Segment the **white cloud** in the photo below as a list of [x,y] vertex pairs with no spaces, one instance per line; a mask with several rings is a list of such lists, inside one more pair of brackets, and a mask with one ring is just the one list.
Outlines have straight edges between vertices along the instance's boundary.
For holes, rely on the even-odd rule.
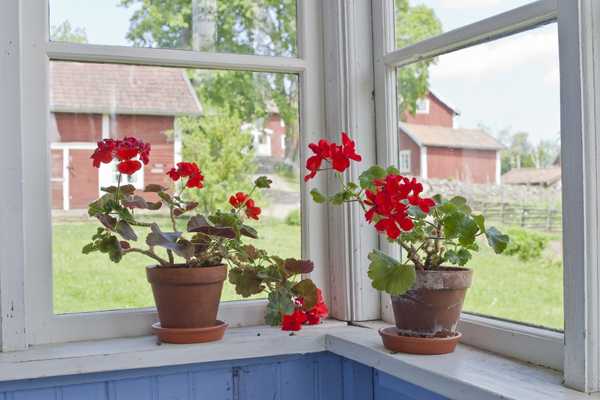
[[482,79],[498,74],[511,74],[523,67],[534,68],[544,76],[547,83],[558,82],[558,40],[555,26],[549,29],[545,28],[538,31],[530,31],[518,35],[440,56],[437,64],[430,68],[432,80],[463,79]]

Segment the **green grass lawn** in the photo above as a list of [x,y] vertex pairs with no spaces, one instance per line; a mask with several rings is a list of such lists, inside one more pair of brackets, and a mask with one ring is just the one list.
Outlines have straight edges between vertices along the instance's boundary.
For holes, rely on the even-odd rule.
[[[118,264],[113,263],[102,253],[82,254],[81,249],[90,239],[97,229],[97,224],[93,221],[81,222],[56,222],[53,226],[53,265],[54,287],[54,313],[66,313],[131,308],[148,307],[154,304],[150,288],[146,280],[144,267],[151,264],[152,260],[140,254],[129,254]],[[298,226],[290,226],[280,221],[264,219],[257,227],[261,238],[257,240],[248,239],[257,247],[266,249],[285,258],[300,256],[300,231]],[[226,301],[242,299],[227,281],[221,298]],[[160,223],[167,229],[168,224],[166,218]]]
[[546,255],[543,259],[524,262],[513,256],[496,255],[489,249],[482,246],[482,251],[474,256],[469,266],[474,270],[474,279],[472,287],[468,290],[464,310],[556,329],[563,330],[563,271],[562,264],[557,258]]
[[[81,248],[90,238],[97,226],[93,221],[80,222],[58,222],[54,224],[54,308],[56,313],[61,313],[145,307],[154,306],[151,292],[143,268],[151,262],[142,255],[130,254],[119,264],[112,264],[104,254],[81,255]],[[482,246],[482,251],[475,255],[469,266],[475,270],[474,283],[467,295],[465,310],[557,329],[563,329],[563,310],[562,267],[558,256],[547,251],[542,259],[524,262],[513,256],[494,255],[486,246]],[[265,219],[258,226],[261,238],[254,243],[257,247],[264,248],[283,257],[300,257],[300,227],[287,225],[283,222],[275,219]],[[227,282],[223,294],[223,301],[241,299]],[[165,219],[162,224],[167,224]]]

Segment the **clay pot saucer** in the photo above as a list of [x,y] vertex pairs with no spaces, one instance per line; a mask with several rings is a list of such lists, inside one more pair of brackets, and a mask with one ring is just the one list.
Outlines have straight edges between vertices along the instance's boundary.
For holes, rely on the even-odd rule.
[[458,342],[462,336],[458,331],[455,336],[449,337],[423,337],[403,336],[399,334],[397,328],[393,326],[387,328],[383,328],[379,330],[385,348],[392,351],[397,352],[413,354],[430,355],[436,355],[452,353],[455,349]]
[[227,323],[217,320],[215,326],[200,328],[162,328],[159,322],[152,325],[154,334],[158,337],[161,342],[179,344],[201,343],[221,340],[223,337],[228,325]]

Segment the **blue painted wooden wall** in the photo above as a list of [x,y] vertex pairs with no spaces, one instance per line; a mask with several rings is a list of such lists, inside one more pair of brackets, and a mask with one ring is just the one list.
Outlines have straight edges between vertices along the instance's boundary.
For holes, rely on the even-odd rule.
[[254,359],[158,368],[90,374],[0,383],[0,400],[392,400],[439,400],[443,397],[363,365],[329,353]]

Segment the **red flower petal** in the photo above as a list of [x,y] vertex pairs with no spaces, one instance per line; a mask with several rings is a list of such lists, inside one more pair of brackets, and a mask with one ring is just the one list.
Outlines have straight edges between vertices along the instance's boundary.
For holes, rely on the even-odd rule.
[[137,171],[142,168],[142,164],[140,161],[134,160],[127,160],[120,162],[117,166],[117,168],[119,172],[127,175],[131,175],[135,173]]

